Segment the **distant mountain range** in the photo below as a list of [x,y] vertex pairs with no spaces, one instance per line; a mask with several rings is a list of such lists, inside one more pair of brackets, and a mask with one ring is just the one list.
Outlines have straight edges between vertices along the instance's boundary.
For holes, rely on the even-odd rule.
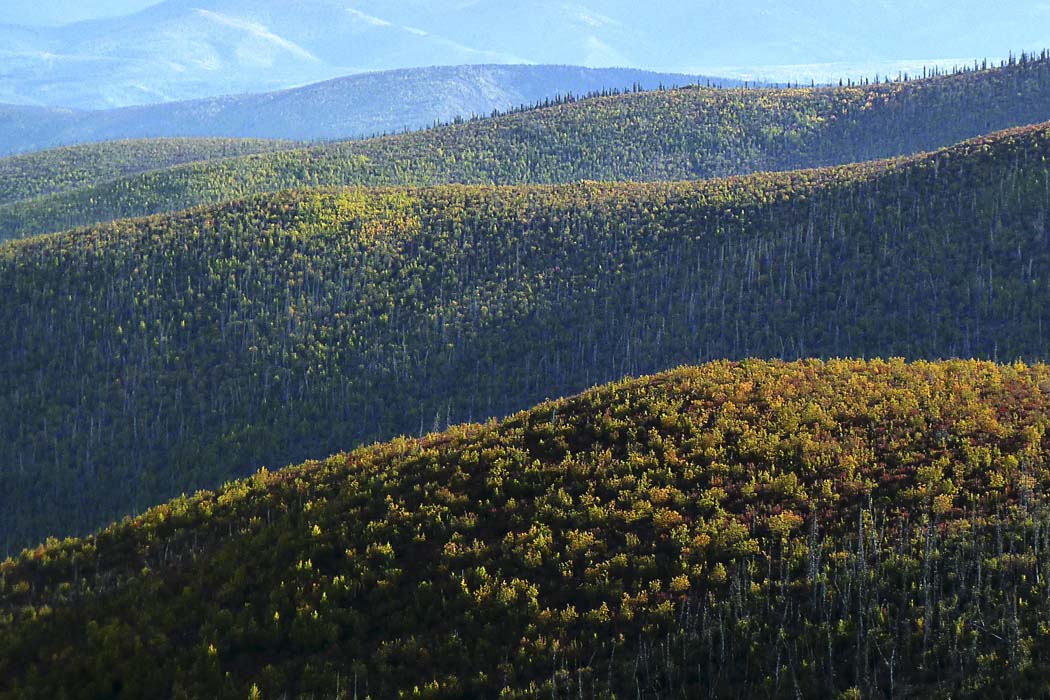
[[[802,5],[764,0],[742,1],[713,13],[683,0],[672,0],[640,10],[635,2],[616,0],[583,4],[569,0],[511,3],[497,0],[311,0],[168,0],[133,14],[57,27],[0,26],[0,102],[95,109],[288,88],[355,73],[416,66],[499,63],[645,67],[664,71],[698,73],[705,66],[760,66],[848,61],[858,63],[928,57],[1001,56],[1007,48],[1040,49],[1050,43],[1048,7],[1037,0],[1018,0],[1006,10],[973,0],[960,0],[950,14],[925,3],[818,0]],[[882,23],[901,28],[892,32],[871,31]]]
[[739,81],[678,74],[666,74],[627,69],[592,69],[562,66],[498,65],[469,65],[463,66],[399,70],[356,75],[287,90],[117,109],[88,111],[15,105],[0,105],[0,155],[73,144],[116,139],[181,136],[274,138],[304,140],[351,138],[422,128],[455,119],[511,109],[568,94],[581,95],[597,91],[682,86],[697,83],[735,86]]

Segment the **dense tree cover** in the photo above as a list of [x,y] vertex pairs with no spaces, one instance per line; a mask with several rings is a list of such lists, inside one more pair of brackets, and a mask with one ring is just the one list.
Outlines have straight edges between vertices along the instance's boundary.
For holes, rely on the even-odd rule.
[[1046,366],[848,361],[722,362],[604,387],[495,422],[372,447],[175,500],[82,540],[51,541],[0,565],[0,698],[230,698],[727,698],[1041,698],[1050,682],[1047,578],[1050,574],[1049,370]]
[[111,181],[126,176],[192,162],[219,159],[291,148],[294,142],[233,138],[163,138],[104,142],[80,145],[0,158],[0,205],[57,193],[68,192]]
[[498,415],[616,378],[709,359],[749,357],[863,356],[1049,358],[1050,258],[1050,124],[997,134],[929,155],[857,166],[690,183],[312,191],[262,195],[236,203],[3,244],[0,253],[0,503],[0,546],[9,551],[51,534],[79,533],[187,490],[375,440]]
[[185,166],[126,178],[36,200],[0,206],[0,239],[65,229],[77,225],[167,211],[281,189],[327,185],[412,185],[446,183],[501,184],[562,183],[580,180],[667,180],[704,178],[863,161],[939,148],[998,129],[1041,122],[1050,118],[1050,61],[1044,56],[996,68],[917,80],[823,89],[715,89],[698,87],[567,101],[543,108],[409,134]]

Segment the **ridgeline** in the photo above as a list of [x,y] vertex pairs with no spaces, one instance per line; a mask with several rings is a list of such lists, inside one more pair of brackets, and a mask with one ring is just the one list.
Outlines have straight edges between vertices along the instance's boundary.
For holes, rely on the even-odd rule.
[[1050,227],[1050,125],[998,133],[932,154],[854,166],[691,183],[304,191],[267,195],[167,216],[131,221],[0,245],[0,394],[0,546],[12,552],[51,534],[83,533],[182,492],[376,440],[497,416],[617,378],[718,358],[836,356],[973,357],[1004,360],[1050,357],[1045,314],[1050,305]]
[[852,163],[933,150],[998,130],[1050,120],[1050,63],[1045,54],[1038,58],[1023,57],[1004,66],[923,79],[842,88],[745,90],[696,87],[563,101],[546,107],[413,133],[188,165],[85,185],[79,189],[0,206],[0,240],[112,220],[171,211],[283,189],[338,185],[553,184],[583,180],[624,181],[690,180]]
[[487,424],[371,447],[172,501],[83,540],[51,541],[0,565],[0,698],[333,698],[892,697],[961,699],[1039,697],[1050,682],[1046,579],[1050,568],[1047,450],[1050,374],[1046,366],[845,361],[788,363],[719,363],[611,385]]

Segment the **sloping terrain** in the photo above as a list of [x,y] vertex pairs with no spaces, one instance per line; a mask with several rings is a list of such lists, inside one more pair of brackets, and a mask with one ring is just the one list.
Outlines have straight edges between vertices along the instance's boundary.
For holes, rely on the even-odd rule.
[[623,69],[592,69],[564,66],[511,66],[483,65],[424,68],[362,74],[276,92],[227,96],[198,100],[94,111],[0,105],[0,155],[103,140],[163,137],[241,137],[308,140],[327,140],[366,137],[453,122],[454,118],[503,112],[562,96],[696,84],[739,85],[737,81]]
[[0,698],[170,697],[174,698],[463,697],[552,698],[803,697],[1000,698],[1041,696],[1050,680],[1046,631],[1050,473],[1047,468],[1050,369],[968,362],[921,363],[844,361],[785,363],[718,363],[612,385],[491,423],[373,447],[176,500],[82,540],[52,541],[0,565]]
[[899,83],[826,89],[726,90],[699,87],[595,98],[408,134],[186,166],[130,177],[68,193],[0,206],[0,239],[19,237],[78,225],[180,209],[276,190],[324,185],[376,185],[458,183],[491,184],[565,183],[580,180],[668,180],[705,178],[864,161],[934,149],[1001,128],[1042,122],[1050,118],[1050,61],[1045,57],[994,69]]
[[90,144],[43,151],[0,159],[0,205],[57,193],[73,191],[88,186],[115,180],[121,177],[165,168],[187,163],[219,159],[292,148],[294,142],[251,139],[175,138],[167,139],[132,140]]
[[374,440],[506,413],[610,379],[713,358],[834,356],[979,357],[1005,360],[1049,357],[1050,259],[1050,124],[997,134],[929,155],[839,168],[694,183],[311,191],[259,196],[234,203],[0,245],[0,436],[0,530],[5,548],[16,548],[48,535],[82,532],[181,492]]

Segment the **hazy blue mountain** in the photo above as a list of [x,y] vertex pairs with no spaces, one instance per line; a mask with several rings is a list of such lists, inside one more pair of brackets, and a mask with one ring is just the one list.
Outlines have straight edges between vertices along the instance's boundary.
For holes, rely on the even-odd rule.
[[71,0],[48,0],[44,3],[37,0],[5,0],[0,7],[0,24],[10,23],[37,26],[58,26],[74,22],[123,15],[140,10],[157,3],[157,0]]
[[580,95],[601,90],[682,86],[700,82],[732,86],[737,82],[699,76],[654,73],[628,69],[592,69],[562,66],[478,65],[401,70],[357,75],[288,90],[109,110],[88,111],[0,104],[0,155],[100,140],[169,136],[215,136],[277,138],[300,140],[348,138],[426,127],[438,122],[508,110],[565,94]]
[[98,108],[280,89],[360,72],[433,65],[520,63],[632,67],[701,74],[705,67],[729,66],[746,73],[749,67],[849,62],[855,71],[891,61],[1004,56],[1008,51],[1040,49],[1050,44],[1050,6],[1043,0],[1018,0],[1006,6],[971,0],[914,3],[903,0],[812,0],[804,3],[758,0],[723,3],[670,0],[642,5],[624,0],[539,0],[513,3],[502,0],[168,0],[133,14],[54,27],[0,27],[0,102],[86,108]]

